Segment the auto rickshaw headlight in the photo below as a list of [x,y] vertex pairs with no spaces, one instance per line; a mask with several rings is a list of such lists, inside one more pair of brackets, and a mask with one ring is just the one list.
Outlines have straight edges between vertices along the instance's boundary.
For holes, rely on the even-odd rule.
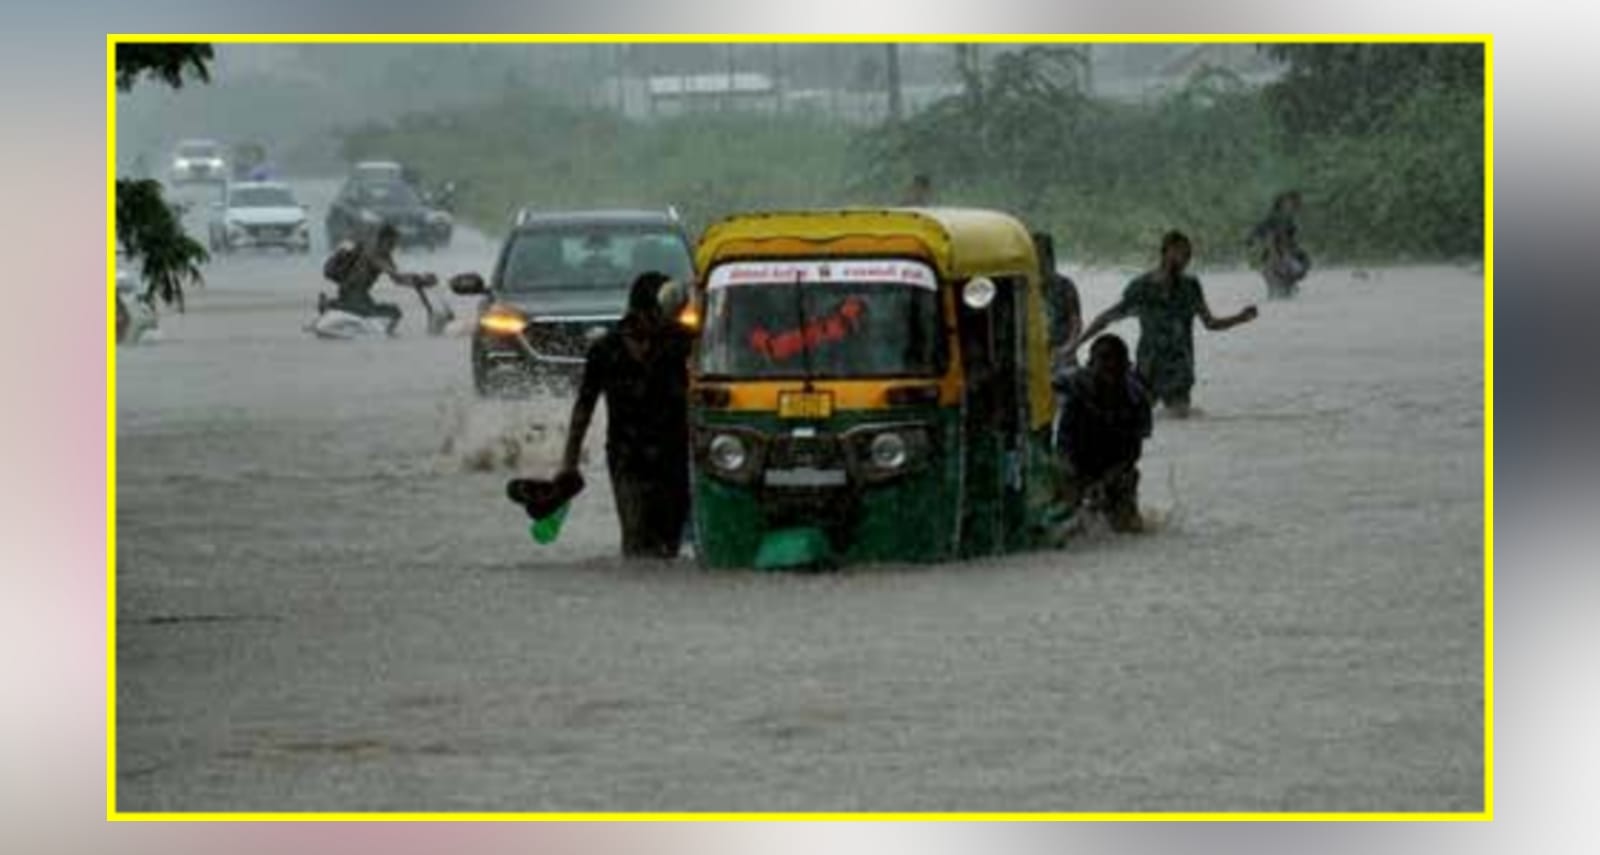
[[734,473],[744,468],[749,459],[749,451],[744,441],[737,436],[730,434],[719,434],[712,439],[708,448],[710,461],[714,467],[725,473]]
[[986,309],[993,301],[997,292],[997,287],[993,281],[985,277],[977,277],[968,281],[962,289],[962,300],[969,307],[976,310]]
[[873,465],[884,470],[897,470],[904,466],[908,459],[908,450],[906,440],[897,432],[883,432],[872,438],[869,448],[870,457]]

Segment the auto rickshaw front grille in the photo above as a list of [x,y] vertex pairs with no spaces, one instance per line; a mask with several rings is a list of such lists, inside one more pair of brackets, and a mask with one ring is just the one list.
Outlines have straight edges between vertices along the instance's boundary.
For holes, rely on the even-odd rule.
[[761,493],[766,528],[779,528],[796,525],[815,525],[823,528],[836,537],[851,529],[857,516],[859,496],[847,488],[778,487],[766,486]]
[[832,469],[843,469],[846,465],[843,444],[833,436],[797,437],[780,435],[772,438],[768,447],[766,462],[768,468],[786,469],[799,468]]

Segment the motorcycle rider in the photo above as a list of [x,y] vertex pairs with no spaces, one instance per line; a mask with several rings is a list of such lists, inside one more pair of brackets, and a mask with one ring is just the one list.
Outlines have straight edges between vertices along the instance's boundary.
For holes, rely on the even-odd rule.
[[386,223],[380,226],[372,240],[358,244],[355,258],[338,281],[338,296],[329,302],[324,295],[319,295],[318,314],[334,308],[363,317],[381,317],[387,320],[386,332],[392,337],[402,317],[401,309],[396,304],[374,301],[370,292],[380,276],[386,276],[397,285],[419,287],[426,283],[426,277],[420,274],[401,272],[393,259],[393,252],[398,240],[398,232],[392,224]]
[[1297,216],[1302,204],[1301,193],[1295,189],[1277,194],[1267,215],[1249,234],[1249,243],[1258,247],[1257,260],[1268,287],[1268,297],[1274,299],[1294,296],[1298,289],[1298,282],[1306,276],[1311,266],[1309,254],[1299,245]]

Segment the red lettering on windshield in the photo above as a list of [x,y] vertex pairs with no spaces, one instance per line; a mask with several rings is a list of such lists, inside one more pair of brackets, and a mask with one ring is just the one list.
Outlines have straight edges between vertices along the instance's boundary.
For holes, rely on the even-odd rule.
[[866,303],[856,295],[845,299],[836,310],[825,316],[809,320],[802,329],[792,329],[773,333],[760,326],[753,327],[746,340],[752,349],[775,362],[782,362],[791,359],[803,350],[815,350],[823,345],[840,342],[859,329],[866,310]]

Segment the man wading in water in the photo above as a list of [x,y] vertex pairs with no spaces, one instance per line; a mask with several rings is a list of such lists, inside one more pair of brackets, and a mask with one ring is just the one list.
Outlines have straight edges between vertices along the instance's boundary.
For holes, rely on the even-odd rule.
[[571,479],[576,473],[583,443],[597,401],[603,394],[607,410],[606,458],[622,532],[624,557],[671,559],[679,554],[690,498],[688,475],[687,361],[693,336],[662,311],[657,296],[669,279],[659,272],[640,273],[632,285],[627,312],[617,327],[596,341],[589,349],[577,399],[573,407],[560,478]]
[[1131,316],[1139,318],[1140,334],[1137,349],[1137,371],[1149,391],[1174,417],[1187,418],[1191,411],[1190,394],[1195,381],[1192,323],[1197,317],[1208,331],[1222,331],[1253,320],[1258,314],[1255,306],[1248,306],[1236,315],[1220,318],[1211,315],[1198,279],[1185,272],[1193,252],[1188,236],[1174,230],[1164,235],[1161,245],[1161,266],[1130,281],[1119,301],[1100,315],[1081,334],[1061,348],[1070,356],[1084,342],[1092,339],[1112,323]]

